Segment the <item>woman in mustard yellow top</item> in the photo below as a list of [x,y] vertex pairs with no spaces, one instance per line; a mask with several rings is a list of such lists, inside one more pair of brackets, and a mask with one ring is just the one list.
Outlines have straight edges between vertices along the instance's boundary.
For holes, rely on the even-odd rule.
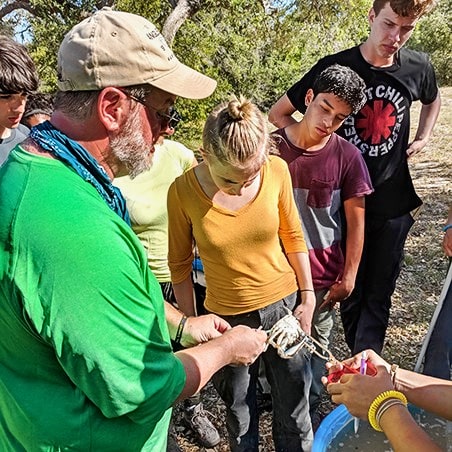
[[[203,134],[203,162],[177,179],[170,188],[168,196],[169,231],[169,263],[174,290],[179,307],[187,315],[195,315],[191,274],[194,241],[203,262],[207,288],[205,304],[206,309],[223,317],[232,325],[243,324],[256,328],[268,329],[287,313],[286,307],[293,311],[305,332],[310,333],[315,301],[306,246],[293,196],[291,181],[286,163],[276,156],[269,156],[271,145],[264,117],[257,107],[248,100],[240,98],[218,106],[207,119]],[[262,356],[271,389],[273,402],[273,437],[276,451],[306,451],[311,449],[313,436],[309,414],[308,398],[311,376],[307,357],[302,351],[290,360],[281,359],[272,346]],[[227,408],[227,427],[232,451],[258,451],[258,420],[256,390],[259,362],[247,367],[225,367],[214,376],[214,383]]]

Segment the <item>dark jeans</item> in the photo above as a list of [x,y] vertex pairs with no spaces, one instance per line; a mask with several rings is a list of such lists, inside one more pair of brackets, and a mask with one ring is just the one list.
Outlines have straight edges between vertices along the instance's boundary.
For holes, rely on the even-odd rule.
[[341,304],[340,308],[346,341],[353,355],[365,349],[369,348],[381,354],[388,324],[391,304],[391,299],[402,265],[404,244],[409,231],[414,221],[409,213],[400,217],[384,220],[366,218],[365,237],[363,252],[356,280],[355,289],[347,300]]
[[[323,299],[329,289],[321,289],[315,291],[316,299],[316,311],[315,309],[312,325],[312,337],[322,344],[324,347],[329,348],[330,344],[330,339],[335,320],[335,310],[324,309],[320,312],[319,307],[323,302]],[[310,405],[310,414],[312,420],[321,402],[322,395],[325,391],[325,388],[321,381],[322,376],[327,375],[326,365],[326,361],[315,354],[312,354],[311,359],[312,382],[310,390],[310,395],[309,399]]]
[[431,376],[448,380],[451,379],[452,353],[452,284],[450,284],[440,312],[438,316],[434,327],[425,353],[423,373]]
[[[273,421],[272,432],[276,452],[288,452],[311,451],[313,435],[309,413],[309,405],[308,401],[311,376],[309,359],[303,350],[291,359],[286,360],[279,357],[274,347],[270,346],[260,357],[263,361],[267,378],[271,388],[273,411]],[[259,440],[259,422],[256,391],[259,369],[259,359],[249,367],[226,366],[215,374],[213,378],[214,385],[226,405],[227,415],[226,419],[231,451],[257,452]],[[297,294],[292,295],[259,310],[241,315],[223,317],[233,326],[241,324],[256,328],[261,326],[265,330],[271,329],[275,322],[287,314],[285,306],[293,310]]]

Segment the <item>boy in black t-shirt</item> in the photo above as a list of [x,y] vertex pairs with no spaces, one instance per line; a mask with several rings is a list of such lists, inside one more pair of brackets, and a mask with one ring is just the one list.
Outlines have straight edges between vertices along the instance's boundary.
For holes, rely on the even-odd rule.
[[[406,160],[425,148],[439,113],[441,103],[434,70],[425,54],[402,48],[413,32],[420,17],[435,5],[433,0],[375,0],[369,12],[370,33],[366,41],[358,46],[323,58],[276,102],[269,112],[269,120],[278,127],[284,127],[296,121],[291,114],[296,110],[305,111],[304,101],[306,92],[319,72],[335,63],[350,67],[361,76],[366,84],[367,101],[362,109],[348,118],[337,132],[360,149],[367,165],[375,192],[366,199],[366,224],[364,249],[354,291],[341,305],[341,315],[347,343],[353,354],[369,348],[381,353],[388,323],[392,296],[402,263],[404,244],[409,230],[413,223],[411,212],[422,204],[414,189]],[[412,102],[420,99],[422,104],[419,125],[413,141],[409,143],[410,123],[409,112]]]

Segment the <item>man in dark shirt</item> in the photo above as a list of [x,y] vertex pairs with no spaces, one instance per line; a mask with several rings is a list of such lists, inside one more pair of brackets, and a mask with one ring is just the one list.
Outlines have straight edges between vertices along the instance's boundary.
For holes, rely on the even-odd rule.
[[[360,149],[367,165],[375,191],[366,200],[366,222],[364,247],[354,291],[341,305],[341,315],[347,343],[353,354],[369,348],[381,353],[388,324],[391,298],[402,263],[404,243],[413,221],[411,213],[423,203],[415,192],[408,168],[408,158],[422,150],[428,141],[440,110],[440,98],[434,70],[425,54],[403,48],[413,31],[420,17],[435,4],[432,0],[417,1],[407,0],[375,0],[369,14],[370,33],[366,41],[360,45],[323,58],[276,102],[269,112],[269,120],[278,127],[284,127],[294,122],[291,114],[296,110],[304,113],[306,92],[319,72],[335,63],[350,67],[362,77],[366,85],[367,102],[360,111],[349,116],[337,132]],[[422,104],[418,128],[413,141],[409,144],[410,122],[409,114],[412,101],[420,100]]]

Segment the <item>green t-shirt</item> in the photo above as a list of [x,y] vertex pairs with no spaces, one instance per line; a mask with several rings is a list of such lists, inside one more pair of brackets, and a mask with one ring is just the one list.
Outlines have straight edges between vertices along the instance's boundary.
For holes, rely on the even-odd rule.
[[0,171],[0,451],[42,451],[65,450],[88,451],[115,451],[164,450],[171,406],[182,390],[185,380],[183,366],[172,352],[165,318],[163,301],[158,283],[149,270],[142,246],[130,227],[110,209],[94,188],[59,161],[30,154],[17,147],[11,154],[8,162]]

